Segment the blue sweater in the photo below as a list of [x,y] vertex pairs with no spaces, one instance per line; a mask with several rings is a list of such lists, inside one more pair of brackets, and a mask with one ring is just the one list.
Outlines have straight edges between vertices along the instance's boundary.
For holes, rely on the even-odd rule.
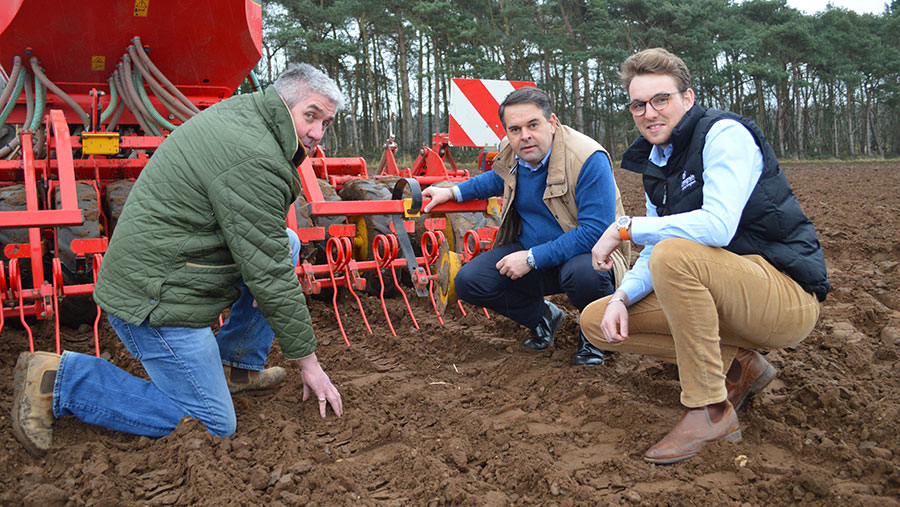
[[[565,233],[542,200],[546,184],[547,170],[543,165],[537,170],[532,170],[520,161],[517,170],[516,195],[514,205],[522,220],[522,231],[518,239],[524,249],[532,249],[537,268],[556,266],[579,254],[588,253],[605,230],[615,219],[615,187],[610,161],[603,152],[596,152],[586,160],[580,171],[575,188],[575,200],[578,211],[578,225]],[[503,195],[503,179],[492,170],[460,183],[457,187],[462,200],[481,199]]]

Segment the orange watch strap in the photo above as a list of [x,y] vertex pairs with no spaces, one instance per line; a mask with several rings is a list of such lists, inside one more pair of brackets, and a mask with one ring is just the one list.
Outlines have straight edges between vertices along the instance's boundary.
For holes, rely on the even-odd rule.
[[628,228],[624,227],[622,228],[618,228],[618,231],[623,241],[627,241],[631,239],[628,233]]

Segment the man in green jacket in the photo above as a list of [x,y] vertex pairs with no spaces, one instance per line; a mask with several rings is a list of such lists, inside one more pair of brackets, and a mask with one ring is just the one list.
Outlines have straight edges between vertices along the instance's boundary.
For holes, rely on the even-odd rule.
[[[274,386],[286,375],[282,368],[262,369],[275,335],[286,358],[300,361],[304,401],[314,394],[322,418],[329,403],[337,416],[342,414],[341,396],[317,361],[315,336],[305,299],[294,271],[299,256],[299,239],[284,227],[288,208],[302,190],[296,166],[321,139],[344,99],[334,80],[307,64],[291,66],[265,91],[237,96],[210,107],[180,126],[163,142],[137,180],[125,206],[101,268],[94,296],[127,349],[142,363],[151,381],[140,379],[100,358],[76,353],[22,353],[15,369],[14,434],[32,455],[44,454],[52,443],[52,418],[73,415],[88,423],[135,434],[157,437],[168,435],[185,415],[202,420],[212,434],[227,437],[235,432],[236,420],[231,393]],[[211,328],[222,311],[231,305],[231,314],[216,336]]]

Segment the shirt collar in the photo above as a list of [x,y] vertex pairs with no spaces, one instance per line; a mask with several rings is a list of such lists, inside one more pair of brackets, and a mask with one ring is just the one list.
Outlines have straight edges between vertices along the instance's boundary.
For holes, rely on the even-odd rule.
[[665,148],[661,148],[657,145],[653,145],[648,158],[654,164],[660,167],[666,166],[669,158],[671,157],[673,150],[672,144],[668,144]]
[[536,167],[525,161],[521,159],[517,156],[515,157],[518,164],[519,165],[526,168],[532,172],[536,172],[542,168],[542,167],[546,168],[548,165],[548,161],[550,157],[552,150],[552,144],[550,149],[542,160],[540,164]]

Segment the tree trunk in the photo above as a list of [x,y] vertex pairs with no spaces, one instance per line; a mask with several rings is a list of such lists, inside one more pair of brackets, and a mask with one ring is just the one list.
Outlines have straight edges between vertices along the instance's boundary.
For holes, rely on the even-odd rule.
[[424,52],[422,32],[418,30],[418,71],[417,84],[418,90],[417,99],[418,105],[417,110],[416,147],[423,146],[424,128],[422,124],[423,119],[422,112],[424,108],[422,103],[423,95],[423,56]]
[[856,149],[854,131],[855,127],[853,119],[855,114],[854,110],[853,89],[851,85],[847,82],[847,109],[846,113],[848,128],[848,133],[849,153],[852,157],[856,155]]

